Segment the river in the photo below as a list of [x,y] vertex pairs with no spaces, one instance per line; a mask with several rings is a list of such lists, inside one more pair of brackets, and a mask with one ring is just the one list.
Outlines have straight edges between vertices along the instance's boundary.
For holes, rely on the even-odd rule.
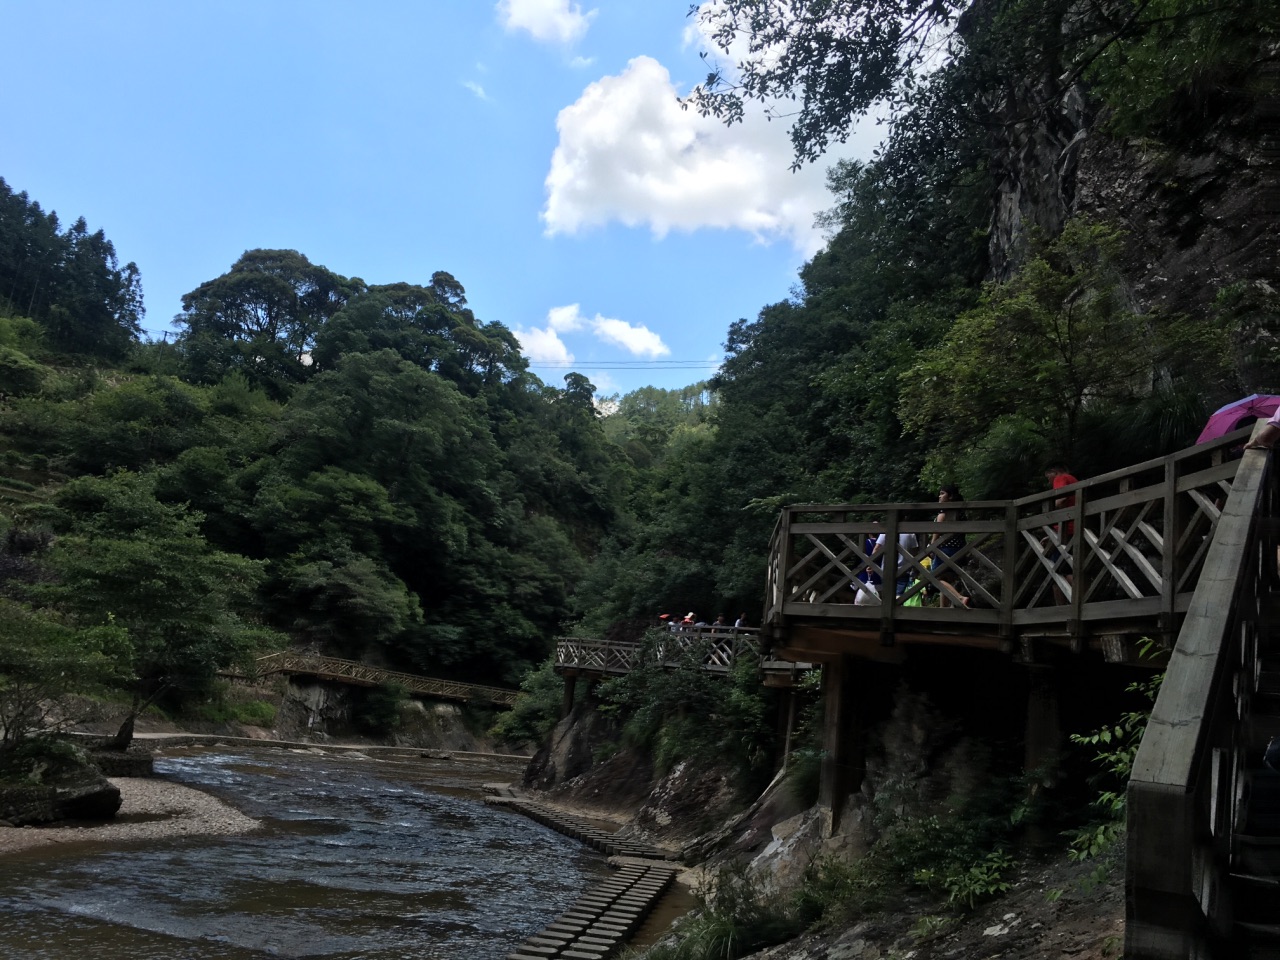
[[174,840],[20,853],[0,861],[0,958],[19,960],[246,960],[275,957],[339,960],[501,959],[565,909],[586,887],[609,872],[600,855],[523,817],[482,803],[482,782],[513,779],[519,769],[463,760],[385,761],[325,754],[224,748],[157,756],[156,773],[186,785],[208,790],[264,822],[266,828],[246,836]]

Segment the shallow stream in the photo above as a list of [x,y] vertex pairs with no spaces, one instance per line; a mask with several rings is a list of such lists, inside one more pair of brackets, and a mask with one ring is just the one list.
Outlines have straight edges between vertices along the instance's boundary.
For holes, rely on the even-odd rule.
[[517,814],[482,803],[481,782],[512,780],[519,769],[463,760],[384,761],[294,752],[223,749],[156,757],[157,774],[212,792],[265,823],[264,830],[240,837],[191,838],[127,845],[45,848],[0,859],[0,959],[9,960],[223,960],[281,957],[339,960],[483,960],[504,957],[529,935],[547,924],[608,869],[599,855]]

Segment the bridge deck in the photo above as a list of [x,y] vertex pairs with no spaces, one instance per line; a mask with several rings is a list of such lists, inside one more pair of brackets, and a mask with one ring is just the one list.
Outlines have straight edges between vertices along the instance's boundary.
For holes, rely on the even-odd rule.
[[438,698],[469,702],[487,702],[508,706],[514,704],[518,691],[425,677],[378,668],[363,663],[336,658],[285,651],[258,658],[255,662],[255,673],[259,678],[279,673],[295,675],[303,675],[360,686],[374,686],[384,683],[398,684],[408,692]]
[[[1013,650],[1040,641],[1101,650],[1111,659],[1128,659],[1129,641],[1140,634],[1172,639],[1188,610],[1218,523],[1241,462],[1228,454],[1248,436],[1243,430],[1218,440],[1062,488],[1011,501],[987,501],[950,505],[963,518],[935,523],[938,503],[792,505],[783,510],[771,538],[764,622],[775,649],[788,658],[825,660],[844,653],[869,656],[886,644],[935,643]],[[972,600],[972,607],[919,605],[926,595],[943,596],[945,578]],[[901,580],[910,581],[900,596],[892,589],[873,592],[867,583],[892,585]],[[958,538],[961,545],[949,554],[942,545]],[[1074,504],[1056,508],[1055,499],[1073,497]],[[882,535],[888,548],[874,549],[876,538]]]

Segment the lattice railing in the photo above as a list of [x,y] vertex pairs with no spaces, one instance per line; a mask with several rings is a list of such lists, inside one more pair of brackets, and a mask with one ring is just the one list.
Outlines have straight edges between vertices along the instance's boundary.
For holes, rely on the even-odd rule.
[[619,675],[630,672],[646,657],[666,667],[674,667],[690,656],[696,657],[704,669],[715,672],[728,672],[741,657],[760,658],[759,630],[755,628],[688,627],[666,631],[659,639],[643,642],[617,642],[583,638],[562,638],[557,641],[555,663],[557,669],[573,668],[582,672]]
[[[879,621],[890,627],[895,620],[922,623],[945,621],[1007,626],[1124,618],[1153,619],[1167,631],[1187,608],[1239,463],[1229,455],[1248,435],[1243,430],[1220,440],[1062,488],[1011,501],[986,501],[947,505],[953,519],[935,523],[939,503],[800,505],[784,508],[771,540],[766,589],[765,623],[778,626],[788,617],[833,617]],[[918,605],[925,597],[957,600],[941,581],[946,580],[973,603],[971,608]],[[1074,496],[1073,506],[1055,507],[1055,499]]]
[[477,701],[510,706],[515,700],[517,691],[424,677],[416,675],[382,669],[354,661],[285,651],[258,658],[255,662],[255,673],[260,677],[278,673],[305,675],[363,686],[373,686],[383,683],[396,683],[412,693],[466,702]]

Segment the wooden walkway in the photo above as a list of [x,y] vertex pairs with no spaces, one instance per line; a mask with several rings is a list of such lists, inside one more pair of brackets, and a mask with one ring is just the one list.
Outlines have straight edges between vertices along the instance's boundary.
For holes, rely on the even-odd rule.
[[[1030,656],[1040,643],[1101,650],[1112,661],[1132,660],[1134,637],[1155,636],[1172,642],[1192,602],[1220,516],[1233,488],[1240,461],[1228,455],[1248,434],[1244,432],[1063,488],[1009,501],[968,502],[957,506],[964,518],[937,524],[938,503],[793,505],[783,510],[770,541],[764,622],[768,639],[786,659],[820,660],[897,643],[934,643],[1023,651]],[[937,593],[944,570],[973,602],[973,608],[906,605],[928,590]],[[871,597],[863,583],[869,579],[893,584],[899,577],[911,580],[903,596]],[[940,549],[940,541],[959,536],[964,544],[950,557]],[[899,535],[912,535],[919,546],[911,550],[899,545]],[[879,556],[872,547],[880,534],[891,547]],[[1054,500],[1074,496],[1075,505],[1056,509]]]
[[374,686],[385,683],[397,684],[410,693],[436,698],[466,702],[485,702],[510,707],[515,701],[518,691],[429,678],[411,674],[385,670],[354,661],[285,651],[256,659],[254,675],[259,678],[277,674],[302,675],[359,686]]
[[[763,642],[783,657],[822,662],[827,709],[822,797],[834,816],[848,785],[838,779],[849,748],[841,738],[844,683],[860,659],[897,662],[912,644],[1003,650],[1024,664],[1090,652],[1106,661],[1135,663],[1136,640],[1152,636],[1172,647],[1166,675],[1132,772],[1128,793],[1126,958],[1133,960],[1280,958],[1280,775],[1260,763],[1268,738],[1280,734],[1280,483],[1265,451],[1229,456],[1247,438],[1248,430],[1156,460],[1018,500],[961,504],[964,519],[935,524],[938,503],[797,505],[784,509],[771,538]],[[939,591],[941,570],[947,570],[975,608],[905,605],[927,589]],[[910,581],[903,594],[854,602],[868,578],[893,584],[899,576]],[[952,557],[938,550],[934,534],[963,539]],[[898,546],[900,534],[914,535],[915,548]],[[878,553],[872,546],[880,534],[891,549]],[[1074,504],[1058,509],[1053,500],[1072,495]]]
[[815,668],[813,663],[781,660],[761,651],[759,628],[708,627],[665,628],[661,641],[623,642],[583,638],[560,638],[556,644],[554,669],[569,682],[579,676],[597,678],[627,674],[644,662],[655,662],[668,670],[694,663],[710,673],[727,675],[740,660],[747,658],[760,670],[765,686],[790,687],[804,674]]

